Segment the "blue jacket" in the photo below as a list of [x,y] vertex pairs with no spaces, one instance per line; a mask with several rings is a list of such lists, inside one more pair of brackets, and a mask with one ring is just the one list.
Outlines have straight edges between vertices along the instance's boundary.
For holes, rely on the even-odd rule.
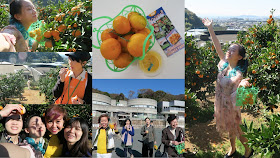
[[[132,125],[132,131],[128,131],[124,128],[126,127],[123,127],[122,132],[123,135],[125,132],[124,143],[125,144],[126,144],[128,135],[128,133],[132,136],[134,136],[134,129]],[[132,140],[131,141],[133,144],[133,137],[131,137]]]

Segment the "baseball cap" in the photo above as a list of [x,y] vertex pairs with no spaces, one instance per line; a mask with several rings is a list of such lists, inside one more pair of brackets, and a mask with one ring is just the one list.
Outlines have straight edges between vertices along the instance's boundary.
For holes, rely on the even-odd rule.
[[79,61],[79,60],[84,61],[88,61],[91,57],[89,53],[90,52],[72,52],[64,55],[69,56],[70,56]]

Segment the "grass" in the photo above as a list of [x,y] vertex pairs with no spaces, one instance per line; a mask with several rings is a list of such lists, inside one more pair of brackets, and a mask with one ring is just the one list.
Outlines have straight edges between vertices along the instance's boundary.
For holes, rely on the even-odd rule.
[[[194,155],[187,155],[187,157],[194,158],[223,158],[224,156],[228,151],[230,147],[230,142],[227,137],[226,141],[222,141],[217,143],[218,144],[210,143],[209,142],[208,146],[207,150],[198,148],[194,151],[196,151],[198,152]],[[270,114],[269,112],[265,112],[265,109],[262,109],[260,113],[258,115],[254,114],[252,110],[243,110],[242,121],[244,124],[244,117],[246,120],[248,126],[252,121],[254,122],[253,127],[253,128],[257,128],[261,126],[261,124],[265,122],[264,116],[266,113]],[[237,153],[235,157],[241,157],[245,153],[245,149],[241,142],[237,138],[236,143],[236,147]],[[251,157],[253,158],[262,158],[261,155],[261,153],[254,153],[256,154]],[[272,158],[272,154],[268,154],[270,155],[263,156],[263,158]]]
[[[225,145],[220,144],[215,146],[214,148],[212,145],[212,150],[210,151],[203,151],[199,150],[195,155],[187,155],[188,158],[224,158],[224,156],[228,151],[230,147],[230,143],[229,141],[224,144]],[[245,153],[245,149],[241,142],[238,140],[236,140],[236,146],[237,154],[233,157],[236,158],[240,158]],[[261,154],[256,154],[251,157],[252,158],[261,158]],[[271,155],[267,155],[262,158],[272,158],[272,156]]]

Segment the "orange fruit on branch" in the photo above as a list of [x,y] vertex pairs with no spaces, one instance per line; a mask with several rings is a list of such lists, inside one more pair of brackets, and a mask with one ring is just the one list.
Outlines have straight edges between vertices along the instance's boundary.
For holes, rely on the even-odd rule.
[[52,36],[51,31],[46,31],[44,34],[45,39],[46,38],[50,38]]
[[73,26],[73,28],[77,28],[78,27],[77,23],[74,23]]
[[47,40],[45,43],[45,47],[48,48],[52,48],[53,47],[52,42],[51,40]]
[[59,41],[61,39],[58,35],[57,37],[54,37],[55,42],[56,41]]
[[66,25],[63,24],[59,26],[58,29],[59,32],[65,32],[66,28],[67,28]]
[[77,37],[81,36],[81,34],[82,34],[80,30],[73,30],[72,32],[72,36]]
[[72,14],[73,16],[77,16],[75,15],[79,16],[81,12],[79,11],[74,11]]
[[53,30],[52,29],[51,34],[53,37],[58,37],[59,35],[59,31],[57,30]]
[[54,19],[56,21],[57,21],[61,22],[62,20],[65,16],[65,14],[64,13],[60,13],[59,15],[58,13]]

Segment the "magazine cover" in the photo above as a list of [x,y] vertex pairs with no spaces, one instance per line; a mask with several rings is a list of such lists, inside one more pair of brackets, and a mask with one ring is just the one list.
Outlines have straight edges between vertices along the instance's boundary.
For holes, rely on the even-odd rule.
[[166,14],[162,7],[161,7],[155,11],[147,16],[147,18],[150,24],[153,25],[154,29],[155,37],[158,42],[163,50],[164,50],[164,52],[167,56],[168,57],[174,54],[180,50],[184,48],[184,41],[183,39],[177,31],[171,21]]

